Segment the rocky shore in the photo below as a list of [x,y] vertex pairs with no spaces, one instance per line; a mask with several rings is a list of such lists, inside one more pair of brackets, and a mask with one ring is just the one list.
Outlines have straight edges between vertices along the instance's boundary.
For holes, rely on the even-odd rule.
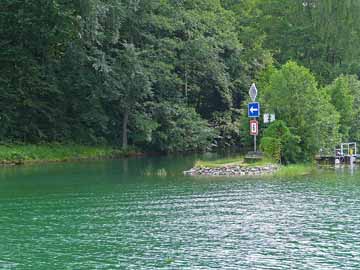
[[255,176],[266,175],[271,174],[275,172],[279,169],[279,166],[274,164],[267,164],[269,165],[259,166],[250,167],[240,166],[228,166],[212,168],[204,167],[196,167],[184,172],[184,175],[193,176]]

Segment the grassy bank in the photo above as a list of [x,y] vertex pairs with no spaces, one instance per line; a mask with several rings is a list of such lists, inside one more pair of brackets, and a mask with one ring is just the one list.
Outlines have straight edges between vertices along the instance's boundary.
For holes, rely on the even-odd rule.
[[291,165],[285,166],[281,166],[279,170],[275,173],[276,176],[283,177],[288,177],[299,176],[308,175],[315,172],[317,167],[312,164],[293,164]]
[[115,149],[107,146],[93,146],[73,145],[51,144],[43,144],[41,145],[0,145],[0,164],[18,164],[44,162],[59,162],[71,160],[100,159],[124,157],[125,156],[135,155],[136,151],[124,151],[119,149]]

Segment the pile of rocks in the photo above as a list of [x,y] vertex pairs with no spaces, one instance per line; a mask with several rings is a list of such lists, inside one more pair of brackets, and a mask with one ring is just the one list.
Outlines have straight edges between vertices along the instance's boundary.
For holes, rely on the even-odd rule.
[[227,166],[214,168],[202,167],[196,167],[184,172],[185,175],[194,176],[244,176],[249,175],[247,176],[256,175],[263,175],[270,174],[276,172],[279,168],[279,166],[274,164],[269,164],[269,165],[249,167],[233,166]]

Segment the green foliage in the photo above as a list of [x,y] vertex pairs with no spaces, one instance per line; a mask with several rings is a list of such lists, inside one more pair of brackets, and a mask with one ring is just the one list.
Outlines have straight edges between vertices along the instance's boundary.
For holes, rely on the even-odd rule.
[[284,121],[278,120],[272,123],[271,123],[269,127],[264,131],[262,140],[261,141],[261,149],[267,154],[272,157],[277,161],[281,161],[284,163],[292,163],[300,161],[300,157],[301,149],[299,144],[300,140],[300,137],[292,134],[290,130],[286,125]]
[[340,131],[342,142],[352,141],[360,142],[360,120],[359,115],[360,111],[359,107],[360,101],[360,82],[356,76],[348,76],[341,76],[337,78],[329,85],[325,87],[325,91],[327,91],[331,97],[331,100],[341,117],[340,126],[339,133]]
[[106,146],[96,146],[70,145],[57,144],[53,143],[54,144],[26,145],[18,145],[14,144],[6,145],[0,145],[0,163],[22,163],[37,162],[50,161],[52,162],[81,159],[90,159],[107,158],[122,157],[131,154],[131,151],[126,152]]
[[[214,130],[210,132],[207,123],[201,120],[197,114],[210,121],[213,129],[217,129],[221,135],[216,142],[220,148],[239,143],[239,124],[234,111],[243,101],[250,80],[272,60],[270,54],[261,47],[265,36],[260,37],[255,34],[259,32],[248,23],[252,13],[251,6],[227,3],[215,0],[181,1],[86,0],[72,1],[33,1],[3,0],[1,6],[0,21],[2,26],[0,30],[2,49],[0,53],[0,85],[2,92],[0,103],[0,141],[43,142],[60,141],[82,143],[104,143],[121,144],[126,148],[128,143],[146,148],[154,147],[158,150],[174,151],[181,148],[185,150],[203,148],[205,137],[213,137],[204,134],[215,134]],[[166,120],[153,112],[154,108],[166,107],[168,104],[177,104],[175,110],[184,115],[189,112],[189,116],[176,120],[176,126],[192,126],[186,122],[192,119],[202,127],[206,126],[203,132],[198,129],[193,137],[194,146],[173,146],[184,141],[179,135],[172,138],[178,142],[169,142],[169,147],[163,145],[163,137],[155,139],[156,134],[170,138],[174,135],[173,130],[160,125],[171,123],[174,113],[164,114],[171,118]]]
[[360,105],[359,107],[360,101],[360,82],[356,76],[348,76],[347,79],[348,79],[350,91],[353,97],[353,107],[352,109],[353,113],[353,117],[351,121],[351,126],[349,134],[349,141],[351,141],[360,142],[360,116],[359,118],[360,112]]
[[271,75],[268,86],[264,90],[262,99],[267,109],[276,113],[277,118],[283,120],[293,135],[300,139],[301,152],[300,159],[305,160],[311,159],[320,149],[326,150],[333,149],[340,139],[339,132],[339,115],[336,111],[335,107],[330,103],[330,98],[325,91],[318,89],[316,81],[312,74],[306,68],[298,66],[295,62],[289,62],[280,69]]
[[214,113],[213,118],[211,121],[213,128],[217,131],[219,135],[215,141],[217,148],[222,149],[226,149],[232,146],[239,146],[241,141],[241,133],[240,111],[238,110],[233,110],[225,113]]
[[312,164],[303,164],[299,163],[301,164],[293,164],[285,166],[281,166],[279,170],[275,172],[275,176],[279,177],[284,178],[308,175],[314,173],[316,173],[316,167]]
[[199,151],[209,149],[212,142],[217,135],[214,129],[210,128],[208,123],[199,116],[193,109],[177,105],[176,104],[162,103],[156,109],[155,107],[154,118],[158,122],[158,127],[154,132],[154,139],[152,143],[155,148],[167,152],[180,152]]
[[256,2],[254,10],[261,13],[256,20],[258,27],[266,33],[265,46],[273,52],[274,56],[278,63],[283,64],[289,60],[293,60],[310,69],[317,77],[322,84],[329,83],[338,76],[343,73],[349,73],[358,72],[359,68],[360,51],[358,46],[360,29],[360,19],[358,15],[360,11],[360,2],[355,0],[348,0],[340,1],[336,0],[320,1],[284,0],[264,0]]
[[280,162],[281,160],[281,154],[283,147],[280,139],[272,137],[263,137],[261,141],[260,148],[262,152],[263,152],[269,157],[273,159],[277,162]]
[[[46,142],[73,142],[79,144],[105,144],[138,146],[144,149],[169,152],[205,149],[210,143],[219,148],[250,146],[249,125],[245,108],[250,82],[258,81],[263,108],[276,114],[278,119],[283,120],[293,136],[293,143],[281,142],[281,158],[287,162],[310,159],[319,149],[330,149],[341,140],[360,140],[359,104],[360,100],[360,84],[357,77],[339,74],[359,74],[360,52],[358,44],[360,35],[359,2],[354,0],[305,1],[295,0],[199,0],[193,1],[123,0],[33,1],[3,0],[0,5],[0,46],[0,87],[2,95],[0,101],[0,141],[33,143]],[[312,70],[322,87],[318,89],[315,77],[306,69],[290,61],[277,71],[276,66],[286,63],[290,59]],[[332,81],[331,85],[323,86]]]
[[44,140],[56,137],[57,129],[54,124],[62,119],[62,107],[64,100],[64,96],[57,83],[57,68],[62,59],[68,43],[73,40],[76,31],[74,27],[75,19],[71,12],[73,6],[51,1],[24,1],[6,0],[1,2],[0,23],[1,48],[0,55],[0,87],[1,91],[0,108],[1,124],[0,131],[0,140],[16,140],[35,141]]
[[335,80],[332,84],[325,87],[325,91],[330,95],[332,103],[335,107],[341,118],[340,129],[339,131],[342,136],[342,141],[348,141],[350,135],[349,133],[351,128],[352,122],[354,119],[354,97],[351,91],[350,86],[350,77],[341,76]]

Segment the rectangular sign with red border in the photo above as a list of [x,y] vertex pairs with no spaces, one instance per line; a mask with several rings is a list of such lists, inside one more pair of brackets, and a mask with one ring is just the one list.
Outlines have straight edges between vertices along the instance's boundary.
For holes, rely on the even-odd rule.
[[256,120],[251,120],[250,123],[250,135],[254,135],[254,136],[258,135],[258,121]]

